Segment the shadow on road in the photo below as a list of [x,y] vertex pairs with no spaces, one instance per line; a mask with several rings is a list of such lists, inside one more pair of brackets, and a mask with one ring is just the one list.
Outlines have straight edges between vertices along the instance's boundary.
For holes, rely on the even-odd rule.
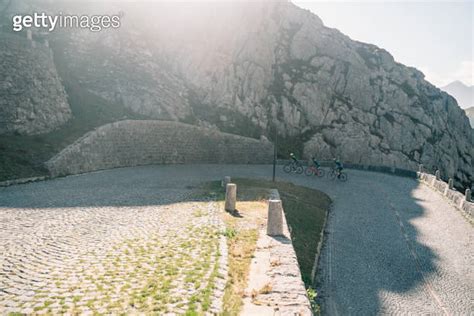
[[[391,176],[377,173],[348,170],[350,181],[343,183],[322,178],[280,174],[278,178],[323,191],[329,195],[334,203],[329,219],[317,277],[317,288],[323,314],[349,314],[372,315],[385,312],[384,306],[389,305],[395,306],[391,312],[397,310],[397,304],[409,303],[413,305],[399,311],[409,310],[414,313],[426,311],[440,312],[430,296],[415,294],[426,285],[426,278],[435,273],[437,256],[429,247],[418,242],[418,231],[411,221],[424,216],[424,210],[412,194],[419,184],[411,179]],[[192,199],[191,193],[200,182],[221,179],[224,175],[265,178],[271,177],[271,166],[204,166],[173,166],[125,168],[0,189],[0,209],[27,208],[39,209],[52,208],[79,208],[110,206],[138,206],[168,204]]]
[[[330,216],[328,228],[320,262],[317,286],[323,313],[329,315],[337,314],[341,315],[352,314],[369,315],[408,311],[412,313],[431,312],[440,313],[440,309],[426,289],[426,278],[436,273],[436,263],[437,257],[433,250],[419,242],[417,227],[412,224],[413,220],[424,216],[425,211],[413,194],[419,184],[414,180],[380,174],[372,174],[353,171],[352,184],[348,187],[330,187],[335,209]],[[426,291],[421,296],[419,291]]]

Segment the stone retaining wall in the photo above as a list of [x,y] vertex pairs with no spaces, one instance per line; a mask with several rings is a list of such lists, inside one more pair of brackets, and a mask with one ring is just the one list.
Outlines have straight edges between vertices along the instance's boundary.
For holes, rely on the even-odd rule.
[[471,201],[467,201],[465,195],[455,190],[449,188],[449,184],[441,180],[437,180],[435,175],[428,174],[423,172],[418,172],[417,177],[421,182],[427,185],[448,199],[453,205],[467,216],[471,221],[474,220],[474,203]]
[[273,145],[269,141],[253,139],[225,133],[205,128],[171,121],[141,121],[127,120],[104,125],[93,131],[88,133],[47,162],[46,166],[53,177],[63,175],[83,173],[98,170],[141,165],[160,164],[209,163],[267,164],[272,162],[273,156]]

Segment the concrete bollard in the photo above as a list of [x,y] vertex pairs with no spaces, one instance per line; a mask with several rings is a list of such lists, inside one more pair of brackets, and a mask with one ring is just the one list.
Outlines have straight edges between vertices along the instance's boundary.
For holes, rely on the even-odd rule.
[[454,186],[453,185],[453,179],[451,178],[449,178],[448,182],[448,186],[450,190],[452,190]]
[[438,180],[439,182],[440,178],[440,170],[436,170],[435,174],[436,180]]
[[268,212],[267,231],[267,235],[272,236],[280,236],[284,235],[283,232],[283,212],[281,200],[269,200]]
[[237,188],[236,184],[232,183],[228,183],[226,186],[225,205],[225,210],[228,211],[232,212],[235,211],[236,201],[236,196]]
[[423,164],[420,164],[419,167],[419,172],[422,173],[423,173]]
[[466,189],[465,194],[465,199],[466,201],[471,202],[471,191],[470,189]]
[[222,188],[223,187],[226,187],[228,183],[232,182],[231,181],[231,177],[229,176],[225,176],[221,183]]

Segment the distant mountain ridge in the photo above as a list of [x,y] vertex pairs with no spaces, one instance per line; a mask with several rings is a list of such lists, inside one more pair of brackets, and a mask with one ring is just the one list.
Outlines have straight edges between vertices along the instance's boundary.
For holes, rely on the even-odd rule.
[[470,121],[471,126],[474,130],[474,106],[466,109],[465,110],[466,114]]
[[443,90],[450,94],[457,100],[458,104],[461,108],[466,109],[474,106],[474,86],[468,86],[463,83],[459,81],[455,81],[441,88]]

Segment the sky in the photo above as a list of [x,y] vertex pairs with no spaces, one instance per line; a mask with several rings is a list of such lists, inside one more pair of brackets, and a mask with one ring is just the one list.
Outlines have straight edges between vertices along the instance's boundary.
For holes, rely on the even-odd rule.
[[326,26],[336,28],[353,39],[373,44],[383,48],[390,52],[398,62],[415,67],[424,73],[427,80],[439,87],[458,80],[467,85],[474,85],[474,41],[473,37],[474,29],[474,0],[421,0],[415,1],[401,0],[397,1],[377,0],[358,1],[354,0],[311,0],[292,0],[294,4],[311,11],[320,17]]

